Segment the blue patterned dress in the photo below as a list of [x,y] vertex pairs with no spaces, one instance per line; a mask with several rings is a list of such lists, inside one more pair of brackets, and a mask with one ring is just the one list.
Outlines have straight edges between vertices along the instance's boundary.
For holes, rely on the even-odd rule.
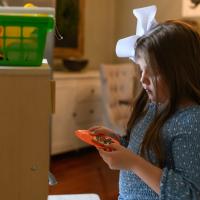
[[[179,109],[163,126],[161,134],[162,134],[165,146],[166,156],[165,167],[163,168],[163,172],[160,183],[160,196],[156,193],[147,185],[132,171],[120,170],[119,189],[119,200],[200,200],[200,105],[187,106],[189,107]],[[144,136],[145,131],[153,119],[155,112],[155,104],[150,104],[147,112],[143,119],[138,122],[131,133],[130,140],[127,148],[131,149],[134,153],[138,154],[140,149],[139,148],[141,142]],[[152,153],[151,160],[153,163],[157,163],[154,155]]]

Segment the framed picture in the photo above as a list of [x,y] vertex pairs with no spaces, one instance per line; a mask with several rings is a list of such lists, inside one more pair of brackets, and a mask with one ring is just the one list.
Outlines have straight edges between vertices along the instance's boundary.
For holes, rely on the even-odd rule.
[[182,0],[182,16],[185,17],[200,17],[200,0]]
[[54,55],[54,57],[64,59],[70,57],[81,57],[83,54],[83,49],[84,39],[83,34],[84,12],[84,0],[57,0],[55,1],[56,11],[56,27]]

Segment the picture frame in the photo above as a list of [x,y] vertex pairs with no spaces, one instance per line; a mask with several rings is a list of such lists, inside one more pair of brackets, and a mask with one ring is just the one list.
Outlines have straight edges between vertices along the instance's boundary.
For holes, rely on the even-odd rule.
[[71,57],[80,57],[83,55],[84,37],[84,0],[57,0],[55,1],[56,13],[56,19],[55,36],[55,40],[54,57],[57,58],[65,59]]
[[200,17],[200,0],[182,0],[182,17],[192,17],[190,18],[194,17],[192,18]]

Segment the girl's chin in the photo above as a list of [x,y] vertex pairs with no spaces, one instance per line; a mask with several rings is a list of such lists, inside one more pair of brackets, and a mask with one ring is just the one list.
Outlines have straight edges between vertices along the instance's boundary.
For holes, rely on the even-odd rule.
[[148,96],[150,101],[150,102],[154,103],[165,104],[167,101],[168,100],[160,99],[155,100],[157,99],[153,96],[149,94]]
[[148,97],[151,102],[155,102],[156,100],[154,96],[153,97],[150,93],[146,93],[148,94]]
[[156,103],[161,104],[166,104],[168,102],[166,101],[157,101],[154,99],[150,99],[149,97],[149,99],[151,103],[155,103],[156,105]]

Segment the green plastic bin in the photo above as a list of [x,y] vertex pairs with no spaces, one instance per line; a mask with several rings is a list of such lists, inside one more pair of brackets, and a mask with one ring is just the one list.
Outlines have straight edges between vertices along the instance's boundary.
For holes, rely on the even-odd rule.
[[0,66],[40,66],[42,62],[43,58],[46,41],[47,33],[53,30],[54,24],[54,18],[51,16],[44,16],[27,14],[23,15],[0,15]]

